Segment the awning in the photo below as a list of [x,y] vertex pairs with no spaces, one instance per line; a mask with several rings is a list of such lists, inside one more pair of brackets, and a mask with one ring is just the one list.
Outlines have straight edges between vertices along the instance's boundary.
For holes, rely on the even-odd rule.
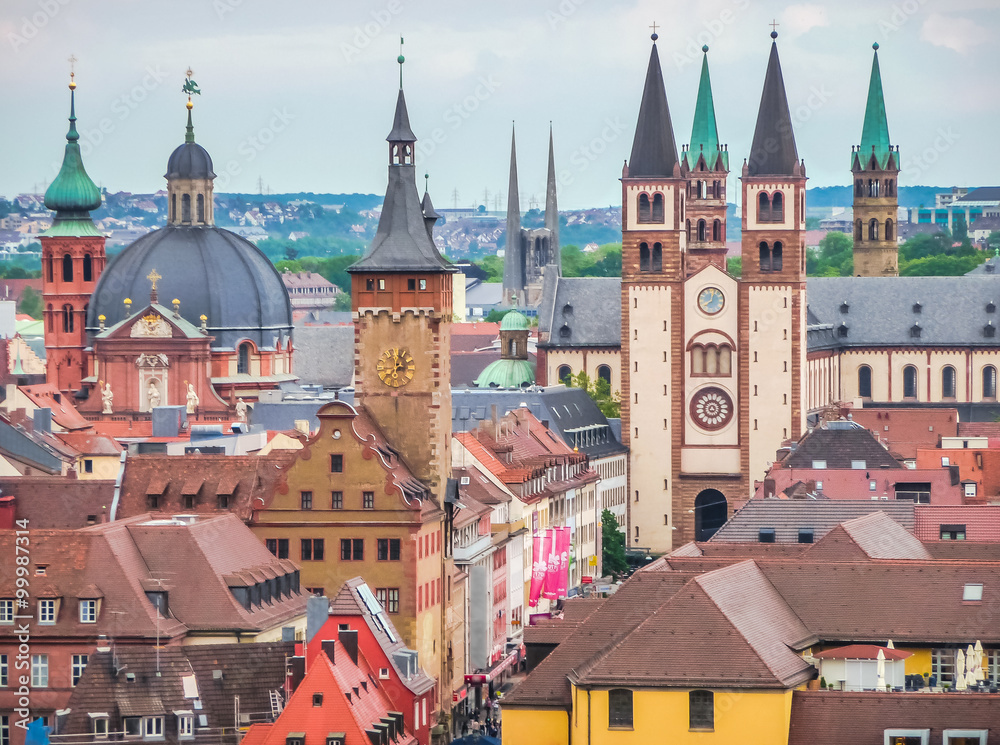
[[516,664],[520,657],[520,649],[515,650],[489,668],[483,673],[465,675],[464,680],[467,685],[482,685],[490,683],[497,678],[507,669]]

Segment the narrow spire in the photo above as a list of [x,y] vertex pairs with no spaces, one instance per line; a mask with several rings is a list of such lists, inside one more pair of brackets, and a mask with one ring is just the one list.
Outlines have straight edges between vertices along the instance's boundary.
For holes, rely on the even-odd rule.
[[427,230],[433,242],[433,228],[440,216],[440,214],[436,212],[429,194],[429,174],[425,174],[425,191],[421,203],[421,208]]
[[707,55],[709,48],[706,44],[702,49],[704,54],[690,142],[687,152],[687,167],[694,168],[699,158],[700,154],[704,153],[707,168],[713,169],[719,157],[724,159],[723,165],[728,171],[728,156],[720,148]]
[[[752,176],[767,175],[793,175],[797,173],[799,163],[776,42],[772,41],[771,48],[748,165],[748,174]],[[772,40],[777,38],[777,31],[771,31]]]
[[881,168],[885,168],[888,162],[890,151],[890,142],[878,56],[878,43],[873,43],[874,54],[869,88],[859,153],[860,161],[863,167],[869,162],[873,152]]
[[655,42],[657,37],[655,33],[651,37],[653,41],[634,139],[628,164],[629,176],[672,177],[678,163],[676,146],[659,58]]
[[397,61],[399,65],[399,87],[401,91],[403,87],[403,65],[405,61],[405,57],[402,53],[402,49],[404,41],[404,39],[401,34],[400,39],[400,53],[397,58]]
[[[45,204],[47,208],[56,212],[54,224],[47,233],[52,234],[56,231],[63,235],[71,222],[74,227],[74,235],[99,235],[90,218],[90,212],[99,208],[103,202],[100,191],[88,175],[84,166],[76,125],[75,102],[75,72],[71,72],[69,87],[71,98],[69,122],[63,161],[59,172],[45,194]],[[58,229],[55,223],[63,224]],[[71,63],[75,62],[75,58],[71,58]]]
[[512,124],[511,152],[506,224],[506,243],[504,263],[503,288],[506,297],[510,292],[519,293],[524,290],[524,266],[521,248],[521,240],[520,235],[521,229],[516,158],[516,148],[514,128]]
[[401,87],[398,93],[396,107],[394,115],[392,130],[386,138],[387,142],[416,142],[416,138],[410,127],[404,93]]
[[185,138],[185,143],[195,143],[195,138],[192,117],[192,111],[193,107],[192,94],[200,95],[201,92],[197,84],[193,79],[193,70],[189,67],[186,72],[186,76],[185,81],[182,87],[182,92],[187,93],[187,100],[186,104],[187,112],[187,122]]
[[550,232],[550,264],[556,265],[556,271],[561,275],[561,255],[559,239],[559,215],[557,201],[557,184],[554,157],[554,149],[552,124],[550,121],[550,135],[548,161],[545,220],[545,226]]

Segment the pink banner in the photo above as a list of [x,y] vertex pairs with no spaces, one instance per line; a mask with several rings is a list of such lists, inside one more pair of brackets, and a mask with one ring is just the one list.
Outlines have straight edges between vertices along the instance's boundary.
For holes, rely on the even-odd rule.
[[559,558],[558,583],[558,595],[561,597],[566,597],[568,592],[568,575],[570,543],[570,527],[556,528],[557,534],[557,551]]
[[550,600],[558,597],[558,590],[559,582],[558,573],[560,564],[558,550],[558,538],[560,529],[554,528],[547,531],[550,536],[549,541],[549,548],[543,597]]
[[533,540],[532,570],[529,593],[529,607],[536,607],[542,592],[546,577],[548,553],[549,553],[548,534],[535,533]]

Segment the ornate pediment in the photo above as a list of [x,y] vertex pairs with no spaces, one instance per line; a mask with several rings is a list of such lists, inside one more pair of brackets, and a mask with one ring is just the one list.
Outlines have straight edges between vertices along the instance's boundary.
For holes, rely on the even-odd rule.
[[165,368],[169,367],[169,361],[166,355],[162,354],[141,354],[135,361],[136,366],[140,368]]
[[171,327],[162,316],[152,311],[138,320],[132,325],[130,337],[172,337],[172,332]]

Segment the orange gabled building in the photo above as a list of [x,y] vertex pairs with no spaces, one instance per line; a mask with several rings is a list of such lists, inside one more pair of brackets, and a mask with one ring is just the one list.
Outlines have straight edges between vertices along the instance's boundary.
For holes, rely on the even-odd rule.
[[351,745],[359,743],[391,742],[395,745],[418,745],[417,739],[405,728],[402,713],[392,711],[390,702],[381,687],[373,670],[358,650],[356,644],[349,650],[339,641],[323,642],[323,654],[317,656],[292,694],[280,716],[273,724],[254,724],[242,741],[243,745],[303,745],[317,743],[329,745]]

